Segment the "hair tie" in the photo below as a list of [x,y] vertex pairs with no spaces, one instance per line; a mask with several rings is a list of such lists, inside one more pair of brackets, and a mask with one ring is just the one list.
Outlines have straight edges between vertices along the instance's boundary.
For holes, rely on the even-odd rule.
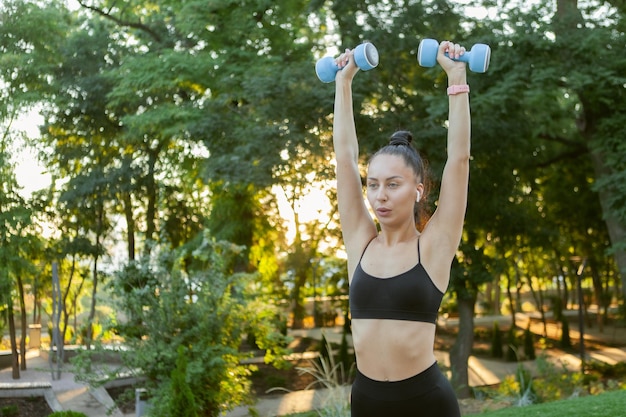
[[389,145],[396,146],[407,146],[409,145],[409,141],[404,137],[392,137],[390,140]]
[[411,141],[412,137],[410,133],[406,131],[398,131],[392,135],[389,141],[389,145],[396,146],[410,146]]

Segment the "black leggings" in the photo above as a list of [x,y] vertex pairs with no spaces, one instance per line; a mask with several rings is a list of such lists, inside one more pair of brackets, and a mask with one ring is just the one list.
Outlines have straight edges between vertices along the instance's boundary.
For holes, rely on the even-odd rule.
[[431,367],[416,375],[407,379],[399,381],[387,382],[373,380],[360,373],[358,369],[351,393],[351,417],[393,417],[397,416],[408,417],[460,417],[460,411],[457,399],[451,384],[435,362]]

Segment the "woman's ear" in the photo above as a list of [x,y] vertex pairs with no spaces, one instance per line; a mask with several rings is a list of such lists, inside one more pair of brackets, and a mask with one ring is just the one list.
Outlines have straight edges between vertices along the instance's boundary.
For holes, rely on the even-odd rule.
[[417,185],[416,192],[416,202],[418,202],[420,201],[424,191],[424,187],[422,183],[420,183]]

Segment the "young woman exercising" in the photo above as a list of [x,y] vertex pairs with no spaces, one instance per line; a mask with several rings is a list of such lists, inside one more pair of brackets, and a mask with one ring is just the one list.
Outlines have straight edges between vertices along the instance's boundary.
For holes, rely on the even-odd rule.
[[447,160],[443,171],[437,208],[422,229],[418,230],[415,215],[427,192],[424,164],[419,154],[411,144],[412,137],[409,131],[395,131],[387,145],[378,151],[369,162],[366,181],[367,199],[378,221],[379,230],[364,201],[358,164],[359,150],[353,112],[352,81],[357,71],[352,50],[346,50],[336,61],[342,70],[337,71],[334,110],[333,141],[337,164],[336,170],[339,211],[344,243],[347,251],[353,340],[357,364],[357,375],[351,390],[351,412],[353,417],[379,417],[408,416],[459,417],[460,413],[457,399],[450,383],[439,369],[434,354],[436,322],[441,301],[449,283],[451,265],[461,238],[467,201],[470,151],[470,112],[465,63],[448,58],[461,56],[466,50],[460,45],[445,41],[439,44],[437,59],[448,76],[449,124],[447,143]]

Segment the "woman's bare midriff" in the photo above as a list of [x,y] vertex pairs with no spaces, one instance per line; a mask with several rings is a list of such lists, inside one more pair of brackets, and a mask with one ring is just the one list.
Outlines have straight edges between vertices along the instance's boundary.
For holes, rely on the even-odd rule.
[[358,370],[370,379],[381,381],[397,381],[409,378],[420,373],[430,367],[435,361],[433,349],[435,338],[436,326],[430,323],[399,320],[375,319],[352,319],[352,335]]

